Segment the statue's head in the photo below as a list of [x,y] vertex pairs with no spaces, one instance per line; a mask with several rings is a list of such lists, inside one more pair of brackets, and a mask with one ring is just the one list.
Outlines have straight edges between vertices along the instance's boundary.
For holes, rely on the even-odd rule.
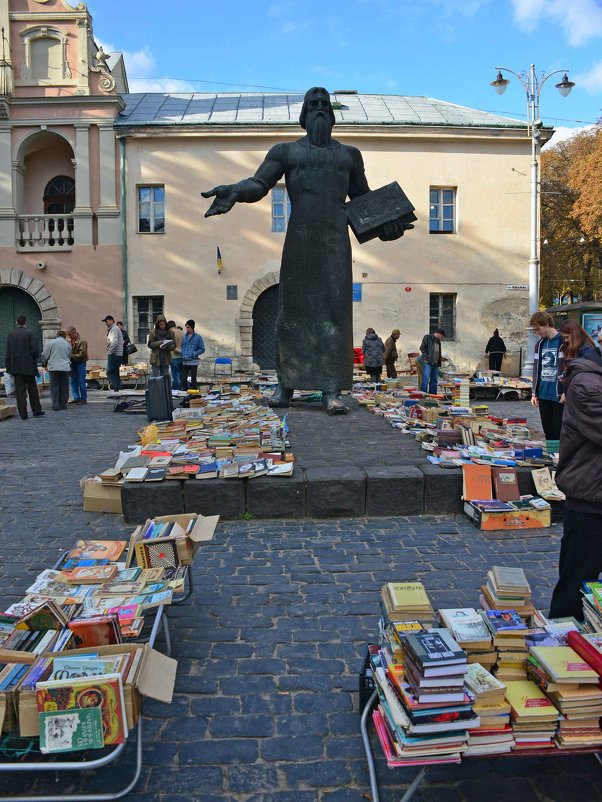
[[307,132],[309,140],[315,145],[324,146],[328,145],[332,129],[335,123],[335,117],[328,91],[320,87],[314,87],[306,93],[299,120],[300,124]]
[[307,119],[310,114],[319,112],[327,116],[332,126],[336,123],[329,92],[325,88],[319,87],[313,87],[306,92],[299,120],[301,127],[307,129]]

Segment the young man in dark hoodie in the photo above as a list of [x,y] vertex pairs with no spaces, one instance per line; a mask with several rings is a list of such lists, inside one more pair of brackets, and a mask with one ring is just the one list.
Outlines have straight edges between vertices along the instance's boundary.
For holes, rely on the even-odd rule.
[[602,568],[602,360],[595,361],[585,358],[569,359],[563,381],[565,393],[564,411],[560,441],[560,452],[556,483],[566,496],[564,524],[559,563],[559,579],[553,593],[549,615],[553,618],[571,616],[583,621],[581,586],[584,580],[598,580]]

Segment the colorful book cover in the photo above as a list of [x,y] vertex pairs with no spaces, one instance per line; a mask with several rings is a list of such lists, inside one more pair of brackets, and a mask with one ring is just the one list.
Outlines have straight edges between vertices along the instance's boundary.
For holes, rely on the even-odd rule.
[[105,558],[101,559],[69,559],[64,562],[61,567],[63,571],[71,571],[76,568],[80,567],[103,566],[108,564],[109,560]]
[[598,674],[570,646],[534,646],[530,651],[546,672],[555,682],[563,682],[598,683],[599,679]]
[[117,540],[113,541],[85,540],[78,540],[72,549],[67,553],[67,559],[106,559],[112,562],[118,560],[126,546],[126,541]]
[[50,712],[43,712],[39,714],[39,727],[40,749],[43,754],[103,748],[104,744],[102,714],[100,707],[90,707],[71,710],[58,710]]
[[110,582],[116,575],[118,571],[117,565],[114,565],[82,567],[73,569],[67,577],[68,581],[73,583],[88,584]]
[[506,699],[510,704],[515,717],[534,717],[546,716],[553,720],[559,717],[559,713],[549,698],[539,689],[535,683],[529,680],[523,680],[521,681],[508,681],[506,684]]
[[62,680],[38,683],[36,690],[36,701],[38,713],[54,712],[58,710],[70,711],[79,709],[100,708],[102,719],[102,726],[104,745],[115,745],[123,742],[127,734],[126,714],[120,675],[107,675],[107,676],[77,680]]
[[52,680],[65,680],[70,679],[100,676],[104,674],[110,674],[114,673],[119,660],[112,659],[87,659],[63,657],[56,657],[53,661],[53,669],[51,677]]
[[527,630],[524,622],[516,611],[511,610],[487,610],[486,615],[489,622],[496,633],[507,632],[526,632]]

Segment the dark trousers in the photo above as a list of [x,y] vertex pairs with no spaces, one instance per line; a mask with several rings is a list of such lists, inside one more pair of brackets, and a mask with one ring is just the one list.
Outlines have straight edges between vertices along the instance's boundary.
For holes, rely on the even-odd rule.
[[112,389],[118,392],[121,388],[121,382],[119,372],[120,365],[122,364],[122,355],[110,354],[112,355],[108,355],[106,372],[107,378]]
[[397,378],[397,372],[395,366],[395,360],[385,360],[386,373],[388,378]]
[[69,383],[70,373],[66,371],[49,371],[50,379],[50,387],[52,406],[53,410],[57,411],[66,409],[69,397]]
[[602,514],[587,513],[565,510],[563,523],[564,527],[559,560],[559,580],[553,592],[549,614],[551,618],[572,616],[581,621],[583,617],[581,586],[583,581],[597,581],[602,569]]
[[33,415],[37,415],[42,412],[35,376],[20,374],[14,374],[16,401],[18,412],[22,419],[27,418],[27,395],[29,395],[29,401]]
[[562,423],[563,412],[564,406],[557,402],[543,399],[539,399],[539,407],[542,426],[544,431],[546,440],[559,440]]
[[489,356],[489,369],[493,371],[501,371],[502,364],[503,358],[503,353],[490,353]]
[[[195,391],[198,387],[197,382],[197,375],[198,365],[188,365],[182,364],[180,372],[181,378],[181,390],[194,389]],[[190,376],[190,384],[187,382]]]
[[381,382],[382,366],[380,367],[364,367],[369,376],[371,382],[375,382],[377,383]]

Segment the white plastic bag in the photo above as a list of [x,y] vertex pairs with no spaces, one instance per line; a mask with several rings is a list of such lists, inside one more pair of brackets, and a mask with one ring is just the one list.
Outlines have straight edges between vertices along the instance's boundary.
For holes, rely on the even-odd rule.
[[13,376],[5,371],[3,378],[3,383],[5,391],[7,396],[15,395],[15,382]]

